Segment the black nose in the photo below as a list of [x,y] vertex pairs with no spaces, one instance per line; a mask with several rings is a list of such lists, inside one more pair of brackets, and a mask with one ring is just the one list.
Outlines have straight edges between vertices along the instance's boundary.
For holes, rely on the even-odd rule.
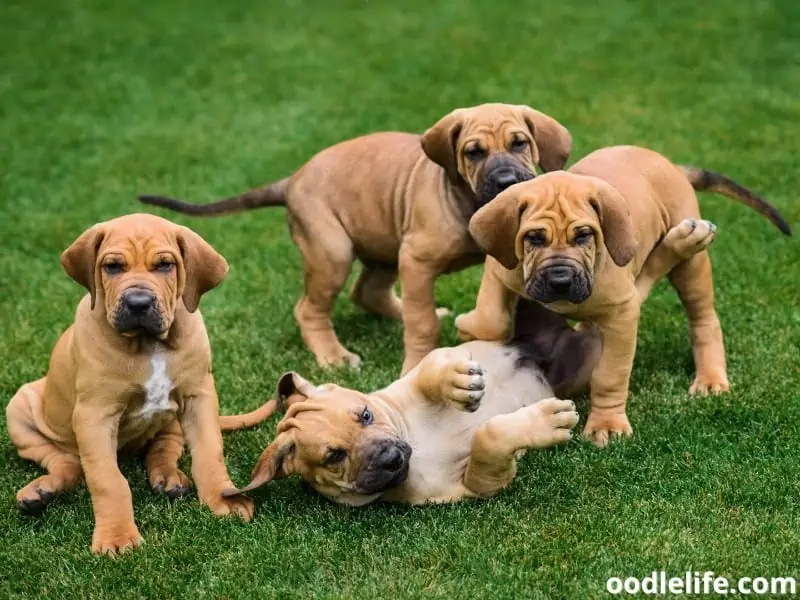
[[134,290],[125,294],[124,299],[124,303],[127,309],[134,313],[141,313],[145,312],[151,308],[154,302],[154,297],[152,293],[140,290]]
[[494,184],[500,191],[504,190],[518,182],[517,176],[512,169],[501,169],[492,174],[492,180]]
[[402,451],[396,445],[386,445],[380,452],[376,461],[382,469],[393,472],[398,471],[403,466],[404,458]]
[[573,271],[569,267],[558,266],[547,269],[547,280],[549,287],[555,291],[559,291],[561,292],[570,290],[573,280]]

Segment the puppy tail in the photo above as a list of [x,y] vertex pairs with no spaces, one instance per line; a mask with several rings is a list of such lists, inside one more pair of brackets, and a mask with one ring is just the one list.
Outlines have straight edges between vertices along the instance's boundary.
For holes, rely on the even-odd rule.
[[280,180],[229,198],[207,204],[194,204],[171,198],[153,195],[139,195],[139,199],[142,203],[165,208],[185,214],[197,216],[217,216],[236,213],[262,207],[285,205],[289,178],[285,178]]
[[718,193],[742,202],[770,220],[776,228],[786,235],[791,236],[792,232],[787,222],[774,206],[748,189],[723,175],[697,167],[678,165],[680,169],[688,179],[695,190],[700,191],[708,191]]
[[233,415],[219,416],[220,430],[225,431],[231,431],[249,428],[261,423],[270,417],[277,409],[277,400],[271,399],[260,407],[248,413]]

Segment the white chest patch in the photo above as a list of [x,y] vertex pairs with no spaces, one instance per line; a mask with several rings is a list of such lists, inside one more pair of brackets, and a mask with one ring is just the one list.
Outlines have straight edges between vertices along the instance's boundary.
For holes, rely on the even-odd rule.
[[165,355],[159,352],[154,352],[150,358],[152,369],[151,377],[144,383],[145,393],[145,400],[139,413],[142,418],[149,419],[161,412],[171,410],[169,396],[174,386],[167,373],[167,363]]

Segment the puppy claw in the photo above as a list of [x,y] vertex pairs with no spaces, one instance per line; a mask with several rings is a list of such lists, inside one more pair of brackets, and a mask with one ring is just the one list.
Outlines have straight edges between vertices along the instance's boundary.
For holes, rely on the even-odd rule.
[[632,428],[626,414],[622,413],[607,415],[599,415],[595,412],[590,412],[582,436],[590,441],[600,448],[605,448],[612,439],[631,436],[633,432]]
[[92,547],[92,552],[96,554],[103,554],[115,557],[131,549],[141,546],[144,541],[135,525],[132,523],[117,524],[110,526],[96,526],[93,534]]
[[697,375],[689,390],[689,395],[695,395],[706,396],[710,394],[715,395],[730,391],[730,385],[726,377],[722,376],[703,376]]

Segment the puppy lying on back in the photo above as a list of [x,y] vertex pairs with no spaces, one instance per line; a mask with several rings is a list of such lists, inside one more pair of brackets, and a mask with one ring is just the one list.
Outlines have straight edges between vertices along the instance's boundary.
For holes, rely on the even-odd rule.
[[[467,497],[489,497],[508,485],[516,474],[516,459],[522,450],[544,448],[569,440],[578,419],[573,402],[555,399],[554,392],[562,396],[585,385],[601,347],[595,331],[574,332],[563,318],[548,313],[533,303],[521,301],[517,314],[518,328],[509,343],[475,342],[434,350],[412,371],[383,390],[367,394],[330,384],[315,386],[294,373],[286,373],[277,384],[277,399],[288,411],[277,427],[277,436],[260,457],[247,487],[222,492],[230,498],[291,474],[298,474],[319,492],[336,502],[357,506],[380,500],[411,503],[452,502]],[[523,325],[533,322],[537,324],[535,335]],[[238,425],[253,424],[245,418]]]
[[134,521],[131,491],[117,464],[117,450],[144,451],[149,483],[157,491],[176,498],[191,490],[191,482],[177,466],[187,439],[192,459],[192,472],[200,500],[218,515],[235,514],[249,521],[254,507],[249,499],[222,498],[221,490],[232,485],[223,460],[223,452],[217,396],[211,371],[211,353],[207,333],[198,306],[202,295],[220,283],[228,271],[227,261],[196,233],[159,217],[138,214],[126,216],[95,225],[82,234],[61,256],[62,266],[71,277],[89,291],[78,305],[74,322],[55,344],[47,376],[22,386],[10,402],[6,412],[9,435],[21,457],[38,463],[48,471],[17,492],[18,508],[25,513],[40,513],[57,495],[75,487],[85,477],[91,496],[95,521],[92,551],[113,554],[143,543]]
[[509,307],[518,295],[535,300],[556,313],[598,326],[603,338],[603,354],[591,381],[591,409],[584,432],[600,446],[606,445],[611,435],[633,433],[625,411],[636,344],[640,308],[655,283],[666,275],[677,292],[689,318],[696,376],[689,393],[716,393],[729,390],[722,332],[715,308],[710,259],[706,249],[715,237],[716,227],[701,218],[695,190],[712,190],[743,202],[769,218],[787,236],[791,230],[774,207],[726,177],[702,169],[677,166],[656,152],[633,146],[603,148],[590,154],[565,171],[557,171],[510,187],[474,215],[469,226],[475,240],[488,254],[475,310],[455,319],[462,339],[505,339],[510,324]]

